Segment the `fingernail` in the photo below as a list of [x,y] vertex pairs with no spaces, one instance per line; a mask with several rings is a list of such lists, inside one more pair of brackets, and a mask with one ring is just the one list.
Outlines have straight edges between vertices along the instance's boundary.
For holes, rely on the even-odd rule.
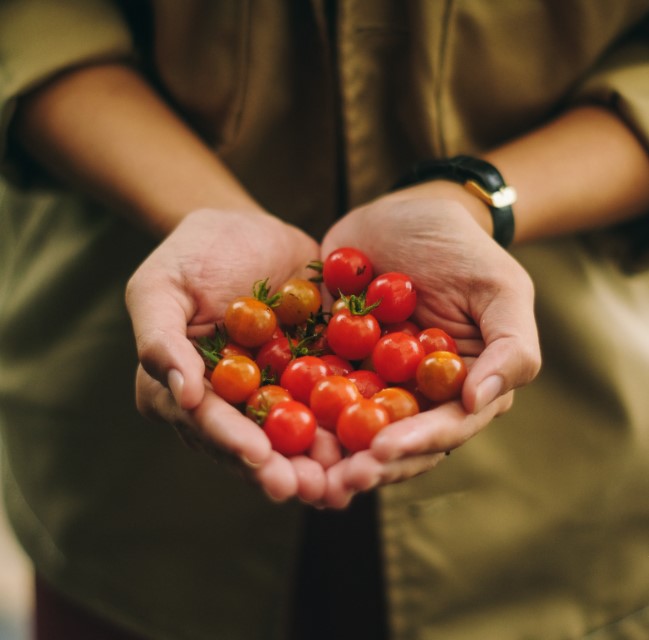
[[170,390],[177,404],[181,405],[182,394],[184,385],[184,379],[182,373],[176,369],[171,369],[168,374],[167,383]]
[[240,458],[244,465],[245,465],[249,468],[254,469],[258,468],[261,466],[261,462],[254,462],[248,459],[246,456],[242,455]]
[[270,501],[274,503],[279,504],[286,502],[287,498],[278,496],[273,495],[270,491],[266,490],[265,491],[266,495]]
[[362,488],[363,491],[368,491],[372,490],[378,486],[381,481],[381,477],[377,474],[376,476],[370,479]]
[[476,391],[476,399],[474,413],[477,413],[483,409],[491,402],[501,395],[504,385],[504,381],[502,376],[496,374],[488,377],[479,384]]

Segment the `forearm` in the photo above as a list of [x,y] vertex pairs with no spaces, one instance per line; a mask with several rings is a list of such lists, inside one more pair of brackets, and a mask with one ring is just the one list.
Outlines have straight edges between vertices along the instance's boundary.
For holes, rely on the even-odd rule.
[[68,72],[25,97],[19,105],[15,133],[18,143],[43,167],[61,179],[82,189],[121,211],[157,235],[164,235],[174,228],[186,213],[201,207],[251,209],[259,208],[223,164],[161,99],[136,71],[124,65],[113,64],[89,67]]
[[517,188],[518,200],[514,207],[516,226],[514,242],[518,243],[550,236],[567,234],[615,224],[649,211],[649,154],[629,128],[614,113],[598,107],[582,107],[565,113],[549,124],[488,153],[486,158],[498,168],[507,182]]

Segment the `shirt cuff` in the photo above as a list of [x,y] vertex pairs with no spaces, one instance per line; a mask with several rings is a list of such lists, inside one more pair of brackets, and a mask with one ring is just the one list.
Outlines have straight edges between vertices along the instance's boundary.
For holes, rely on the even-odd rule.
[[111,2],[98,0],[10,0],[0,4],[0,173],[13,182],[21,184],[28,182],[24,166],[18,154],[11,153],[8,143],[8,133],[18,98],[66,69],[91,63],[135,57],[131,36],[126,20]]

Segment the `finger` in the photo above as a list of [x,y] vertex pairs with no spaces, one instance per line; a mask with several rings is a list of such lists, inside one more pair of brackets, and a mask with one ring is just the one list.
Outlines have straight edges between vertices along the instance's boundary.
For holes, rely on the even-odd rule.
[[376,435],[371,444],[370,451],[380,462],[388,462],[410,456],[423,455],[431,453],[444,453],[460,446],[489,424],[497,416],[510,408],[514,392],[509,392],[503,396],[500,396],[477,414],[467,413],[460,401],[448,402],[436,408],[399,421],[389,426]]
[[344,470],[343,481],[346,487],[355,491],[366,491],[379,486],[401,482],[431,470],[442,460],[446,457],[446,453],[430,453],[412,456],[408,456],[398,460],[382,463],[372,456],[370,452],[361,452],[351,457]]
[[[271,456],[271,445],[263,431],[253,422],[244,416],[234,407],[225,402],[210,390],[206,392],[203,401],[195,410],[187,411],[179,406],[171,392],[153,378],[140,365],[136,379],[136,397],[139,410],[146,417],[154,421],[173,425],[190,445],[196,445],[199,441],[203,450],[217,450],[236,458],[248,467],[259,467]],[[188,432],[193,433],[195,437],[189,437]]]
[[237,457],[246,465],[252,467],[258,466],[267,462],[273,452],[268,438],[259,426],[241,413],[238,409],[223,400],[209,389],[205,394],[202,402],[197,408],[188,412],[202,437],[220,448]]
[[348,460],[343,471],[341,479],[345,487],[353,491],[367,491],[375,487],[380,483],[386,464],[378,460],[369,451],[361,451],[352,455]]
[[319,463],[322,468],[327,469],[342,459],[342,454],[339,442],[334,433],[319,427],[316,432],[315,440],[310,449],[309,454],[311,458]]
[[203,360],[187,338],[187,326],[194,312],[193,304],[189,297],[167,280],[155,278],[149,270],[136,272],[129,282],[126,291],[126,302],[133,328],[139,360],[148,373],[170,389],[181,407],[187,410],[196,407],[201,401],[204,391],[203,378],[205,369]]
[[299,483],[296,471],[291,461],[282,455],[273,451],[267,461],[258,468],[252,471],[252,475],[264,491],[269,498],[276,502],[283,502],[296,496],[298,492]]
[[484,351],[484,342],[481,338],[477,339],[465,339],[459,338],[455,340],[458,351],[462,356],[469,356],[476,357]]
[[297,497],[304,502],[312,504],[318,503],[323,497],[326,487],[326,482],[325,471],[319,463],[312,459],[306,456],[297,456],[290,459],[295,471],[298,483],[297,492]]
[[327,482],[325,492],[320,504],[321,506],[340,510],[346,508],[350,503],[357,492],[346,485],[344,478],[345,468],[348,463],[348,459],[344,459],[334,465],[326,471],[326,478]]
[[485,348],[474,364],[464,384],[462,398],[464,405],[469,412],[478,413],[495,398],[513,389],[528,383],[537,375],[541,365],[541,358],[539,342],[534,315],[533,288],[528,276],[524,273],[514,280],[510,289],[505,291],[501,290],[483,298],[478,304],[477,315],[480,319],[480,326],[485,344]]

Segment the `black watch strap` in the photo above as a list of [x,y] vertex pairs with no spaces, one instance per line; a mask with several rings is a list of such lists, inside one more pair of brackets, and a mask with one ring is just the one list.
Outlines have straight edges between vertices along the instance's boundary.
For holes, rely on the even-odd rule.
[[507,185],[499,171],[491,164],[484,160],[465,155],[459,155],[451,158],[436,160],[427,160],[417,164],[393,186],[392,191],[416,184],[436,179],[446,179],[461,184],[474,195],[487,204],[491,213],[493,224],[493,238],[503,247],[508,247],[514,237],[514,219],[512,206],[516,199],[516,192],[512,187]]

